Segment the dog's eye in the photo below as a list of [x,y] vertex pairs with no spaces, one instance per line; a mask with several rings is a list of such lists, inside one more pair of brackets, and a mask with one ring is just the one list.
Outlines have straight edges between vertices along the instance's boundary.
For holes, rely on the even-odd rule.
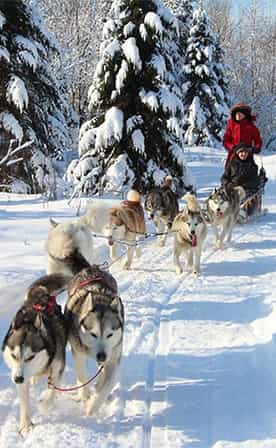
[[107,335],[107,338],[111,338],[113,335],[113,333],[111,333]]
[[18,359],[17,356],[12,353],[11,355],[13,359],[17,360]]
[[97,335],[96,334],[92,332],[93,333],[90,333],[92,337],[97,338]]
[[32,360],[33,358],[34,360],[35,355],[32,355],[24,360],[27,362],[28,362]]

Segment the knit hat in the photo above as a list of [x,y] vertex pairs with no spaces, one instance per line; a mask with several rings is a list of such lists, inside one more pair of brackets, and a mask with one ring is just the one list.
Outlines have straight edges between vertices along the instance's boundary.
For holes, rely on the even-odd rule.
[[252,152],[252,147],[249,145],[242,142],[241,142],[233,148],[234,152],[237,154],[242,151]]

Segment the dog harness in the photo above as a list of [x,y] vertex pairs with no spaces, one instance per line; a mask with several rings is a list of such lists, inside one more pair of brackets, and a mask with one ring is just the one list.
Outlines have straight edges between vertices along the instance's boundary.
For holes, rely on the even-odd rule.
[[48,299],[48,301],[46,305],[38,304],[40,303],[34,304],[33,303],[32,307],[36,312],[40,312],[44,311],[49,314],[52,314],[54,311],[57,304],[55,295],[50,295]]

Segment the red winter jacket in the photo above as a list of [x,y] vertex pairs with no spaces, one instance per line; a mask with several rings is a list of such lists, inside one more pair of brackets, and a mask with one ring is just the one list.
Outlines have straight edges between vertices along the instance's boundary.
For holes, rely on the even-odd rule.
[[259,153],[262,145],[262,140],[259,131],[252,121],[246,118],[240,121],[236,121],[231,117],[228,121],[226,130],[224,135],[223,142],[224,147],[228,150],[228,154],[227,159],[225,165],[227,165],[228,161],[233,159],[235,155],[233,148],[241,142],[249,145],[253,147],[255,153]]

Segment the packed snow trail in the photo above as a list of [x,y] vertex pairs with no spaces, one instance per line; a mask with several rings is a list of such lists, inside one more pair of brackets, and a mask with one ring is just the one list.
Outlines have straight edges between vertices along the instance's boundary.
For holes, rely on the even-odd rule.
[[[150,240],[143,244],[142,258],[135,260],[131,271],[121,271],[119,263],[112,266],[111,271],[117,280],[126,311],[126,328],[124,340],[124,354],[121,367],[121,387],[115,390],[97,419],[85,416],[81,404],[72,399],[72,395],[60,394],[53,408],[43,415],[38,412],[36,402],[45,385],[43,380],[32,389],[34,431],[24,440],[16,433],[18,410],[17,396],[7,368],[2,362],[0,366],[1,383],[0,404],[0,448],[42,448],[58,446],[62,448],[84,447],[203,448],[276,448],[276,372],[275,367],[276,351],[274,335],[276,327],[275,295],[276,245],[276,156],[266,157],[271,181],[266,188],[265,203],[270,213],[246,225],[235,227],[232,243],[220,251],[213,251],[213,234],[210,229],[202,258],[202,273],[198,278],[185,274],[177,276],[172,263],[172,236],[163,249]],[[43,246],[47,233],[49,216],[65,219],[73,215],[64,202],[50,203],[47,209],[37,200],[24,199],[11,202],[5,207],[5,195],[1,199],[0,232],[4,249],[0,254],[1,280],[0,304],[1,308],[0,332],[3,339],[9,322],[22,300],[24,289],[33,279],[44,273],[46,259]],[[222,157],[208,157],[196,151],[191,166],[201,200],[218,181],[222,168]],[[75,376],[69,351],[68,362],[63,380],[64,385],[75,385]],[[96,251],[100,258],[106,259],[108,251],[102,240],[96,243]],[[95,364],[91,361],[88,369],[92,375],[95,371]]]

